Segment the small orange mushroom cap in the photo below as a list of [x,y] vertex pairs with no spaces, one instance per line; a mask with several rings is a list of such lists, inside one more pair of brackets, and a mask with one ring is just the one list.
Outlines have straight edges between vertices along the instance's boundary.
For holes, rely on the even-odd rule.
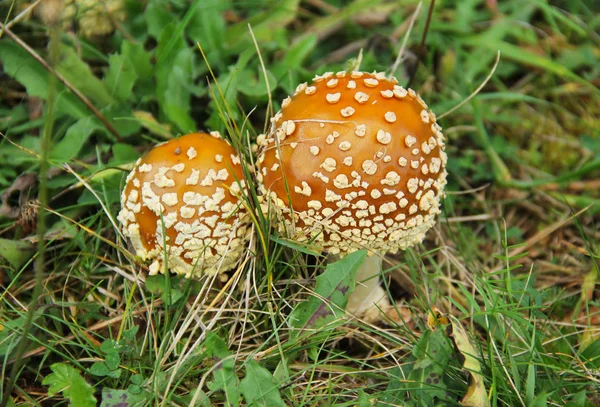
[[440,201],[446,181],[444,137],[433,113],[415,91],[397,85],[397,79],[388,79],[381,73],[348,72],[329,73],[315,78],[311,84],[304,83],[298,86],[294,94],[283,101],[281,111],[274,116],[268,135],[259,136],[258,179],[268,204],[279,209],[284,219],[286,232],[294,238],[319,244],[331,253],[344,253],[363,248],[381,252],[395,252],[422,242],[425,232],[435,224],[435,215],[440,213]]
[[248,235],[248,216],[239,199],[241,192],[245,185],[239,157],[234,150],[217,132],[189,134],[155,146],[144,158],[139,160],[127,179],[121,198],[122,208],[118,216],[124,234],[130,241],[137,256],[145,260],[151,260],[150,273],[164,272],[165,242],[169,269],[178,274],[198,276],[224,272],[234,267],[241,255]]

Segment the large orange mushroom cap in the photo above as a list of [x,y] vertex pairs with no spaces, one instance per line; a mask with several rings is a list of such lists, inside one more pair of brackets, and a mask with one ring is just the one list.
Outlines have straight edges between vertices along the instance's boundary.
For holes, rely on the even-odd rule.
[[271,206],[279,209],[285,221],[286,232],[294,238],[319,244],[331,253],[344,253],[363,248],[383,252],[395,252],[421,242],[440,211],[440,201],[446,181],[444,137],[434,115],[420,97],[412,90],[398,86],[395,79],[388,80],[382,73],[340,72],[317,76],[311,84],[300,84],[293,96],[283,100],[281,111],[274,116],[269,134],[259,137],[258,177],[263,192]]
[[151,260],[150,273],[164,272],[164,257],[167,252],[169,269],[179,274],[198,276],[226,271],[234,267],[243,251],[247,236],[249,217],[240,202],[241,191],[244,187],[244,178],[240,160],[234,149],[215,132],[189,134],[158,145],[151,150],[144,158],[139,160],[127,179],[121,198],[122,208],[118,217],[122,225],[124,235],[129,239],[137,255],[144,260]]

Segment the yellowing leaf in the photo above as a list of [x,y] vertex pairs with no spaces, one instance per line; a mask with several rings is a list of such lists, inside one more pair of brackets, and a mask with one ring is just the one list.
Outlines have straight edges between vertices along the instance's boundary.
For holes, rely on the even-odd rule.
[[166,139],[170,139],[172,138],[170,126],[158,122],[151,113],[144,111],[133,111],[132,113],[134,117],[138,120],[141,125],[152,133],[156,135],[160,136]]
[[448,325],[449,321],[446,315],[440,310],[435,306],[431,308],[431,309],[427,317],[427,325],[429,329],[434,330],[440,325]]
[[448,315],[451,325],[451,336],[458,350],[464,358],[463,367],[470,375],[470,380],[468,389],[466,394],[460,402],[461,405],[469,407],[488,407],[489,403],[483,377],[481,373],[481,366],[477,357],[477,353],[471,341],[467,332],[458,319],[451,315]]

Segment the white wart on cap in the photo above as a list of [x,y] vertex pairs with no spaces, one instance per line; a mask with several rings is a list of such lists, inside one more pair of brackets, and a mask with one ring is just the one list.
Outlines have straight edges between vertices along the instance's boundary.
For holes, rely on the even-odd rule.
[[249,218],[239,199],[245,184],[239,158],[232,147],[215,132],[210,134],[200,133],[189,134],[155,146],[143,159],[138,160],[135,167],[128,177],[121,198],[122,208],[118,216],[124,234],[130,241],[137,255],[143,260],[151,260],[150,273],[155,274],[164,271],[165,242],[168,256],[168,266],[171,271],[188,276],[197,276],[224,272],[234,267],[241,256],[248,234]]
[[435,224],[435,215],[440,213],[440,201],[446,181],[444,137],[433,113],[414,91],[397,85],[397,79],[388,80],[382,73],[339,72],[317,76],[310,85],[305,83],[298,86],[293,96],[284,100],[282,110],[274,116],[269,134],[259,137],[258,177],[263,195],[283,214],[286,233],[298,239],[319,244],[331,253],[345,253],[362,248],[380,252],[395,252],[422,242],[425,232]]

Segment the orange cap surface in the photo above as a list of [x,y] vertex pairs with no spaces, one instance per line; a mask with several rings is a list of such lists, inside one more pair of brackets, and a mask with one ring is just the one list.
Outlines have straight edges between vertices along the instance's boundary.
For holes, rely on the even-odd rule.
[[240,192],[244,185],[243,174],[239,158],[232,147],[215,132],[210,134],[200,133],[189,134],[155,146],[144,158],[139,160],[127,179],[121,198],[122,208],[118,217],[122,225],[124,235],[129,238],[137,255],[143,259],[153,261],[150,267],[151,274],[164,271],[164,242],[166,241],[169,269],[179,274],[198,276],[226,271],[235,266],[242,252],[247,236],[248,216],[239,199]]
[[385,252],[407,248],[422,241],[427,230],[433,226],[446,182],[444,137],[434,115],[423,101],[413,90],[400,87],[395,79],[387,80],[383,74],[356,72],[318,75],[311,84],[300,84],[293,96],[283,100],[281,111],[274,116],[269,134],[259,137],[258,178],[270,205],[278,208],[284,217],[286,233],[294,238],[319,244],[331,253],[343,253],[363,248]]

